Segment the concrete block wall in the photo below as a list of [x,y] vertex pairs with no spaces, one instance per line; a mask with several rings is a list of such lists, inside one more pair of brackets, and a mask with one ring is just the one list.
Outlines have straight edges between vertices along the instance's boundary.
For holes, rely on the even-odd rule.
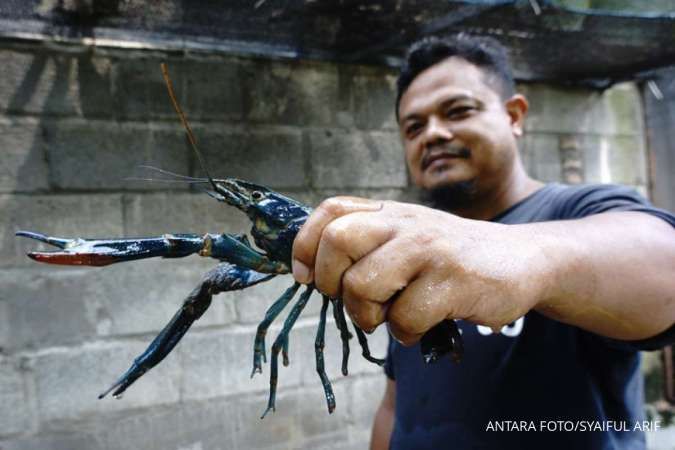
[[[0,324],[0,447],[4,449],[271,449],[294,448],[360,449],[367,446],[372,417],[385,385],[381,370],[360,358],[357,344],[353,342],[349,377],[339,374],[341,344],[332,320],[327,328],[326,365],[338,399],[335,413],[328,415],[314,364],[314,339],[320,301],[315,295],[291,336],[291,367],[281,369],[276,413],[259,420],[266,406],[269,368],[250,380],[253,335],[268,306],[291,282],[287,276],[242,292],[221,294],[169,357],[130,388],[121,400],[95,398],[122,373],[171,317],[187,294],[215,262],[195,256],[174,260],[146,260],[100,268],[76,268],[38,265],[24,254],[41,246],[13,235],[19,228],[62,236],[102,237],[156,235],[173,232],[245,232],[250,226],[245,216],[184,185],[133,181],[128,177],[158,177],[138,165],[150,165],[184,175],[203,176],[169,102],[159,70],[159,61],[168,62],[178,98],[189,118],[214,176],[235,176],[268,185],[313,205],[329,195],[344,194],[403,200],[416,198],[407,176],[392,109],[396,74],[387,69],[308,62],[249,59],[234,56],[130,51],[0,42]],[[531,100],[532,111],[522,151],[530,172],[547,181],[623,182],[644,190],[647,181],[642,113],[636,88],[624,84],[604,93],[530,85],[522,87]],[[383,356],[388,338],[381,329],[370,338],[374,354]],[[268,335],[270,341],[282,325],[280,320]]]

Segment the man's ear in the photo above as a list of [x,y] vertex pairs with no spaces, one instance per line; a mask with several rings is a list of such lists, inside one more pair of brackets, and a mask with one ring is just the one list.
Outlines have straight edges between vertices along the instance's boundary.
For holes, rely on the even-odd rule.
[[520,94],[515,94],[505,102],[505,108],[511,120],[511,127],[515,136],[519,137],[523,135],[524,124],[524,120],[527,114],[529,108],[529,104],[526,98]]

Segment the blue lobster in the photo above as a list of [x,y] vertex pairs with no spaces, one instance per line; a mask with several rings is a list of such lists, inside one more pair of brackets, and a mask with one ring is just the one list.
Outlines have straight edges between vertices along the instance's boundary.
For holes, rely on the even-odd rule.
[[[29,257],[40,262],[55,264],[101,266],[126,261],[155,257],[176,258],[197,254],[221,261],[186,298],[181,307],[143,353],[134,360],[130,368],[104,392],[98,398],[102,398],[111,392],[117,398],[134,382],[168,355],[196,320],[202,316],[211,304],[212,296],[221,292],[244,289],[290,271],[293,240],[311,212],[310,207],[263,186],[236,179],[212,179],[198,149],[192,132],[175,98],[166,66],[162,64],[162,69],[171,100],[186,130],[188,138],[207,177],[190,179],[191,183],[209,184],[211,189],[206,191],[212,198],[242,210],[253,223],[251,234],[258,249],[252,246],[246,235],[220,234],[180,234],[146,238],[96,239],[69,239],[53,237],[28,231],[18,231],[15,235],[34,239],[58,247],[57,251],[28,253]],[[315,343],[316,369],[323,387],[329,413],[335,409],[335,399],[330,382],[324,370],[323,351],[328,304],[332,304],[335,321],[340,334],[343,349],[342,366],[343,376],[348,374],[349,340],[352,336],[348,329],[342,300],[321,295],[323,300]],[[282,354],[284,365],[288,365],[289,333],[302,312],[315,288],[311,283],[304,290],[290,311],[271,349],[270,389],[268,405],[262,417],[270,411],[274,411],[278,376],[278,355]],[[432,362],[449,352],[455,360],[459,360],[463,351],[461,337],[453,320],[446,320],[432,329],[421,339],[422,354],[426,362]],[[262,372],[262,362],[266,360],[265,338],[269,326],[293,298],[301,286],[295,281],[269,308],[257,329],[254,344],[252,375]],[[372,357],[369,350],[366,335],[359,327],[352,323],[365,359],[381,366],[385,361]]]

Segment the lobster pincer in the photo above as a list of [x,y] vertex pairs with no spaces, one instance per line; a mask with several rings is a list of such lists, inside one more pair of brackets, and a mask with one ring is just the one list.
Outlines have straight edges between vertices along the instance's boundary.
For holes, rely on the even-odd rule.
[[194,234],[167,234],[157,237],[107,239],[59,238],[28,231],[18,231],[15,236],[28,237],[58,247],[62,251],[29,252],[28,256],[37,261],[53,264],[68,265],[104,266],[115,263],[155,257],[172,258],[179,258],[195,254],[214,258],[261,272],[277,274],[290,272],[287,265],[282,262],[272,261],[252,247],[245,235],[217,234],[206,234],[202,236]]

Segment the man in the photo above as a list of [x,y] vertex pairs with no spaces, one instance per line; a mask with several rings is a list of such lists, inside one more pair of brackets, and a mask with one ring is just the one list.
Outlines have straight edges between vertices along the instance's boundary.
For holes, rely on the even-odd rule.
[[[333,198],[322,203],[305,224],[294,243],[293,273],[298,282],[314,281],[322,293],[342,297],[353,321],[368,331],[387,321],[391,336],[386,371],[389,378],[384,399],[376,415],[372,441],[373,449],[473,448],[564,449],[644,448],[644,434],[632,428],[643,419],[638,349],[654,348],[672,341],[675,334],[675,217],[650,206],[633,191],[619,186],[580,186],[544,185],[525,174],[517,149],[529,103],[516,93],[504,50],[495,42],[459,36],[451,40],[425,40],[413,46],[400,76],[396,111],[411,179],[429,195],[435,209],[409,204],[353,198]],[[426,331],[446,318],[458,319],[467,352],[459,365],[447,358],[426,367],[416,344]]]

